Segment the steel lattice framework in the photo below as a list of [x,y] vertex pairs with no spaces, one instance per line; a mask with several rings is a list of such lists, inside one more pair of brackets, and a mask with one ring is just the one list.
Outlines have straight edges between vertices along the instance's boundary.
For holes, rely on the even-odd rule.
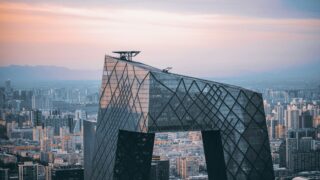
[[169,73],[138,62],[124,60],[106,55],[102,81],[100,103],[95,141],[94,153],[90,172],[92,179],[117,179],[114,172],[117,153],[118,144],[119,130],[147,133],[185,131],[205,131],[220,130],[227,179],[274,179],[271,156],[262,98],[261,94],[238,87],[206,80]]

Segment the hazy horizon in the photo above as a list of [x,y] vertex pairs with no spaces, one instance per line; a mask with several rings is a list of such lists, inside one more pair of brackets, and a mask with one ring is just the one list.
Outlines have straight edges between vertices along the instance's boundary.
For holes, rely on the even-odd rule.
[[[99,70],[72,69],[67,67],[51,66],[34,66],[12,65],[10,66],[0,66],[0,84],[4,85],[4,82],[9,79],[11,80],[13,85],[23,88],[46,87],[46,86],[53,87],[59,87],[71,83],[70,85],[92,84],[92,83],[100,85],[102,74],[102,68]],[[320,84],[320,72],[318,69],[320,63],[317,63],[306,66],[300,66],[293,68],[286,68],[273,70],[273,71],[253,73],[248,73],[236,76],[214,77],[216,76],[193,76],[195,77],[244,87],[249,88],[284,88],[282,87],[291,88],[317,88]],[[175,68],[170,71],[176,74]]]

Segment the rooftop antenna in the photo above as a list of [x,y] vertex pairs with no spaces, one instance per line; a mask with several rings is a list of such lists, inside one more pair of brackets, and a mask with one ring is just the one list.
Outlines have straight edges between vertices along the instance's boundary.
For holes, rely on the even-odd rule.
[[168,67],[164,69],[161,71],[168,73],[172,68],[173,67]]
[[113,53],[119,54],[119,58],[122,60],[132,61],[132,57],[134,57],[140,53],[140,51],[113,51]]

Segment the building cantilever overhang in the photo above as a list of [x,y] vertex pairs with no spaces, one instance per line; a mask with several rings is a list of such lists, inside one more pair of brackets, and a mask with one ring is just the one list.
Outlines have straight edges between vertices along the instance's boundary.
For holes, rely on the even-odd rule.
[[238,86],[225,83],[223,83],[215,81],[204,79],[199,78],[185,75],[173,73],[171,72],[166,72],[162,69],[157,68],[143,63],[131,60],[130,61],[126,60],[123,60],[117,57],[112,56],[108,55],[106,55],[106,59],[108,58],[115,59],[119,61],[124,61],[122,62],[130,64],[132,65],[146,70],[147,71],[158,73],[162,73],[169,74],[176,76],[178,76],[182,78],[187,78],[208,83],[212,83],[219,84],[226,87],[238,89],[242,89],[247,91],[251,91],[255,93],[261,94],[261,93],[245,88]]
[[[100,94],[100,104],[95,137],[94,150],[90,170],[90,176],[94,179],[119,179],[118,174],[135,171],[125,171],[130,163],[133,168],[137,168],[137,177],[140,177],[138,172],[144,174],[138,167],[134,166],[135,162],[124,164],[120,158],[125,157],[118,153],[124,153],[128,142],[124,142],[127,136],[119,134],[119,132],[153,133],[160,132],[191,131],[219,131],[221,136],[212,136],[216,141],[218,137],[221,143],[226,175],[227,179],[274,179],[268,134],[263,106],[262,94],[243,88],[226,84],[172,73],[138,62],[125,60],[106,55]],[[134,144],[129,144],[133,148],[127,151],[134,154],[145,153],[150,154],[150,148],[143,148],[143,141],[139,147]],[[144,136],[138,134],[134,141],[140,142],[139,138]],[[147,136],[149,140],[149,146],[153,136]],[[206,143],[210,143],[210,137],[206,139]],[[140,162],[149,162],[147,158]],[[140,166],[147,167],[145,163]],[[212,149],[212,146],[204,146]],[[127,161],[135,161],[129,158]],[[206,152],[206,156],[211,154]]]

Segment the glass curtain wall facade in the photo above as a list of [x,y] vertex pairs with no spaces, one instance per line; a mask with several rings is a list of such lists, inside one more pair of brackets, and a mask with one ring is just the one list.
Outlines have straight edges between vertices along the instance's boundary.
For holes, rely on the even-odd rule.
[[220,131],[221,140],[227,179],[274,179],[271,156],[262,98],[261,94],[239,87],[191,77],[171,73],[137,62],[124,60],[106,55],[100,94],[100,106],[95,137],[95,145],[91,165],[90,175],[91,179],[116,179],[114,170],[118,140],[120,130],[144,133],[187,131]]

